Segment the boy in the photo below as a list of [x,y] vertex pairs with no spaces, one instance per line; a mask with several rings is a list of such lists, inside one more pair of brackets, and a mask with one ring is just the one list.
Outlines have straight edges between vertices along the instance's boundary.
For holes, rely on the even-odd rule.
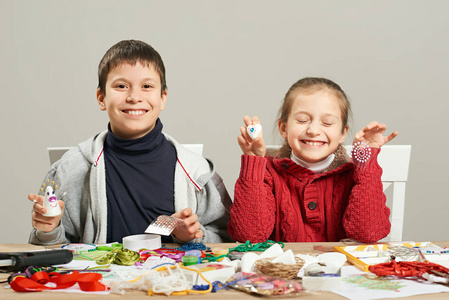
[[[140,41],[126,40],[118,43],[108,50],[99,64],[97,98],[100,109],[107,112],[110,120],[108,129],[73,148],[51,167],[45,178],[60,186],[56,191],[59,200],[64,192],[64,201],[58,201],[64,213],[56,217],[45,217],[46,210],[43,206],[44,196],[30,193],[28,199],[35,202],[32,214],[32,230],[29,242],[35,244],[82,243],[100,243],[121,242],[124,236],[143,233],[147,226],[160,215],[170,215],[183,219],[184,225],[175,229],[172,234],[174,242],[200,242],[215,243],[230,240],[226,230],[231,200],[221,178],[214,170],[212,162],[186,149],[171,137],[162,133],[162,124],[158,116],[165,106],[167,98],[167,89],[164,64],[158,52],[149,45]],[[163,238],[163,242],[172,242],[170,238]]]

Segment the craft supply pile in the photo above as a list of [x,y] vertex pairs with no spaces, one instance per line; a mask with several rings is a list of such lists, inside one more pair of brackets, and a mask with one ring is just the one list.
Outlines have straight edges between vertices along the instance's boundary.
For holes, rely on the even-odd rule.
[[[176,295],[203,294],[215,292],[225,292],[231,288],[239,291],[266,296],[300,295],[309,291],[338,291],[341,287],[341,267],[349,262],[366,272],[371,272],[379,276],[405,277],[437,284],[448,284],[449,269],[442,265],[449,263],[449,250],[428,242],[420,243],[362,245],[335,247],[333,252],[326,252],[319,254],[296,254],[291,250],[284,250],[284,244],[280,242],[267,241],[259,244],[243,243],[231,248],[209,247],[200,243],[190,243],[177,247],[168,247],[161,245],[154,249],[142,248],[135,250],[124,248],[122,244],[95,245],[87,244],[70,244],[62,246],[63,250],[73,252],[73,260],[67,264],[40,266],[36,265],[24,267],[24,262],[8,279],[11,288],[19,292],[75,289],[84,292],[125,294],[133,290],[143,291],[149,295]],[[174,221],[164,218],[164,226],[173,227]],[[155,228],[161,232],[162,228]]]

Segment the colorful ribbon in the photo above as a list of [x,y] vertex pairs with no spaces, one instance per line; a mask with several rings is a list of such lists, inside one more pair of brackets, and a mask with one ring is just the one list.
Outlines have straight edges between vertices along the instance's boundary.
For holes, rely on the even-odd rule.
[[[65,289],[71,287],[77,283],[82,291],[90,292],[99,291],[106,291],[108,288],[100,282],[102,275],[97,273],[79,273],[77,270],[70,274],[62,274],[55,272],[49,273],[42,271],[33,274],[31,278],[17,276],[11,281],[10,285],[13,290],[19,292],[38,292],[44,290],[50,290]],[[44,285],[49,282],[56,284],[55,288]]]

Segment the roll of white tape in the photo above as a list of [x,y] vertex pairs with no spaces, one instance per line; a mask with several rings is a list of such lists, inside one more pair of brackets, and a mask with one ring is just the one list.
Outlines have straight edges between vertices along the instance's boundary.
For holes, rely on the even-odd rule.
[[137,251],[141,249],[147,249],[152,250],[156,249],[161,248],[161,237],[160,235],[148,234],[140,234],[138,235],[134,235],[128,236],[123,238],[123,248],[135,251]]

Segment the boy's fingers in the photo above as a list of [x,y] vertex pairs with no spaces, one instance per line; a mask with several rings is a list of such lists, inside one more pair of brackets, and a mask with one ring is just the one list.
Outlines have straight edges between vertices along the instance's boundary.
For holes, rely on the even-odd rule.
[[195,234],[195,238],[198,239],[202,238],[203,236],[203,231],[202,230],[198,230]]
[[175,213],[170,216],[180,219],[181,218],[182,218],[181,212],[175,212]]
[[40,196],[36,194],[29,194],[28,197],[29,200],[33,202],[42,204],[43,203],[44,197],[42,196]]
[[184,219],[184,225],[188,228],[193,226],[197,224],[194,223],[196,223],[200,224],[196,221],[198,220],[198,216],[196,214],[192,214],[192,215]]
[[195,223],[189,227],[187,229],[189,233],[194,234],[200,230],[201,226],[202,225],[198,222]]
[[172,213],[172,217],[174,217],[180,219],[184,219],[192,214],[192,210],[190,208],[186,208],[181,211],[177,212],[176,211],[173,215]]
[[191,208],[185,208],[182,212],[182,213],[185,217],[189,217],[192,213],[192,212]]
[[42,215],[47,213],[47,209],[45,207],[38,203],[37,202],[34,206],[34,212],[36,212],[38,214]]

